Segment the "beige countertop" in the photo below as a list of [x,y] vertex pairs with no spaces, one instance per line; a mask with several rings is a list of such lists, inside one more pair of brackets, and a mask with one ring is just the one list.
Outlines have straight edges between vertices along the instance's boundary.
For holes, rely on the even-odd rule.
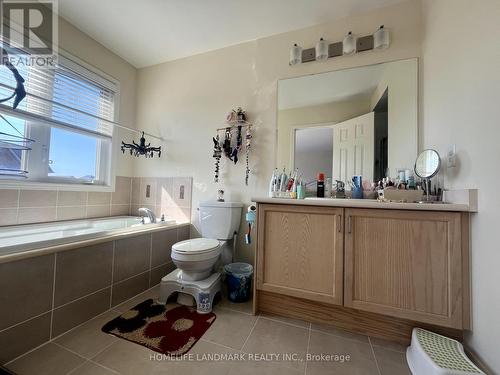
[[282,198],[255,197],[257,198],[252,198],[252,201],[257,203],[278,204],[309,206],[322,206],[335,207],[358,208],[406,210],[433,211],[473,212],[475,212],[475,209],[471,209],[468,204],[456,203],[435,203],[431,204],[409,203],[385,202],[380,202],[376,200],[366,199],[346,199],[324,198],[289,199]]

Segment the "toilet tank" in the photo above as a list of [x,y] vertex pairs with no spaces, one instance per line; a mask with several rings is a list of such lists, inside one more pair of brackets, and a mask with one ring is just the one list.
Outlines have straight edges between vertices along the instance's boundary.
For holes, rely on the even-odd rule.
[[203,237],[221,240],[228,240],[233,238],[234,233],[238,231],[240,224],[243,204],[238,202],[228,202],[207,201],[199,203],[199,214],[201,230],[201,234]]

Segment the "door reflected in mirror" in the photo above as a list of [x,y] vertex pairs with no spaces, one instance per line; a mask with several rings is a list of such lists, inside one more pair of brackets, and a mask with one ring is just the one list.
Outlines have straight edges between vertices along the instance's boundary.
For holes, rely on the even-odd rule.
[[399,170],[413,169],[417,149],[417,104],[418,94],[417,59],[411,59],[287,79],[278,81],[278,107],[277,122],[278,126],[277,165],[279,169],[292,170],[298,168],[306,181],[314,180],[318,172],[323,172],[328,177],[346,182],[350,181],[353,175],[362,175],[364,181],[377,181],[387,176],[396,177]]

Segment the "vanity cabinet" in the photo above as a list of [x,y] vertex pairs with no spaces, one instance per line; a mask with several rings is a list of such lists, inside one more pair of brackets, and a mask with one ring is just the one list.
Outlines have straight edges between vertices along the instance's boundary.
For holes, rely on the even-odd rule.
[[346,209],[344,306],[353,308],[441,326],[463,329],[463,294],[466,276],[463,272],[463,254],[467,244],[462,242],[461,230],[463,221],[468,218],[457,212],[435,212],[365,209]]
[[342,305],[343,301],[343,209],[330,207],[306,207],[287,205],[260,204],[258,208],[258,234],[256,280],[256,287],[260,290],[315,301],[338,305]]

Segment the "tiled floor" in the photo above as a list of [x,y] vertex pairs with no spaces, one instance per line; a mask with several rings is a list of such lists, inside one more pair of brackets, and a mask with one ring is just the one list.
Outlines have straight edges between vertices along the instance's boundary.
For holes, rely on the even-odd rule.
[[[223,300],[215,309],[217,320],[190,352],[191,359],[175,361],[150,358],[156,353],[143,347],[101,332],[100,328],[109,320],[148,298],[155,298],[158,294],[158,287],[154,288],[74,329],[53,341],[7,364],[9,368],[18,374],[55,375],[61,374],[82,375],[106,375],[117,374],[132,375],[189,374],[232,375],[261,374],[320,375],[324,374],[375,375],[402,375],[411,374],[405,363],[404,348],[398,345],[328,327],[297,320],[265,315],[251,316],[251,304],[232,304]],[[342,356],[350,355],[350,360],[320,360],[321,354],[336,354]],[[226,355],[226,361],[208,360],[202,356],[207,353]],[[278,355],[289,354],[291,358],[266,358],[262,355],[270,353]],[[244,361],[235,360],[239,357],[246,356]],[[316,356],[308,361],[306,356]],[[252,361],[248,355],[253,354]]]

